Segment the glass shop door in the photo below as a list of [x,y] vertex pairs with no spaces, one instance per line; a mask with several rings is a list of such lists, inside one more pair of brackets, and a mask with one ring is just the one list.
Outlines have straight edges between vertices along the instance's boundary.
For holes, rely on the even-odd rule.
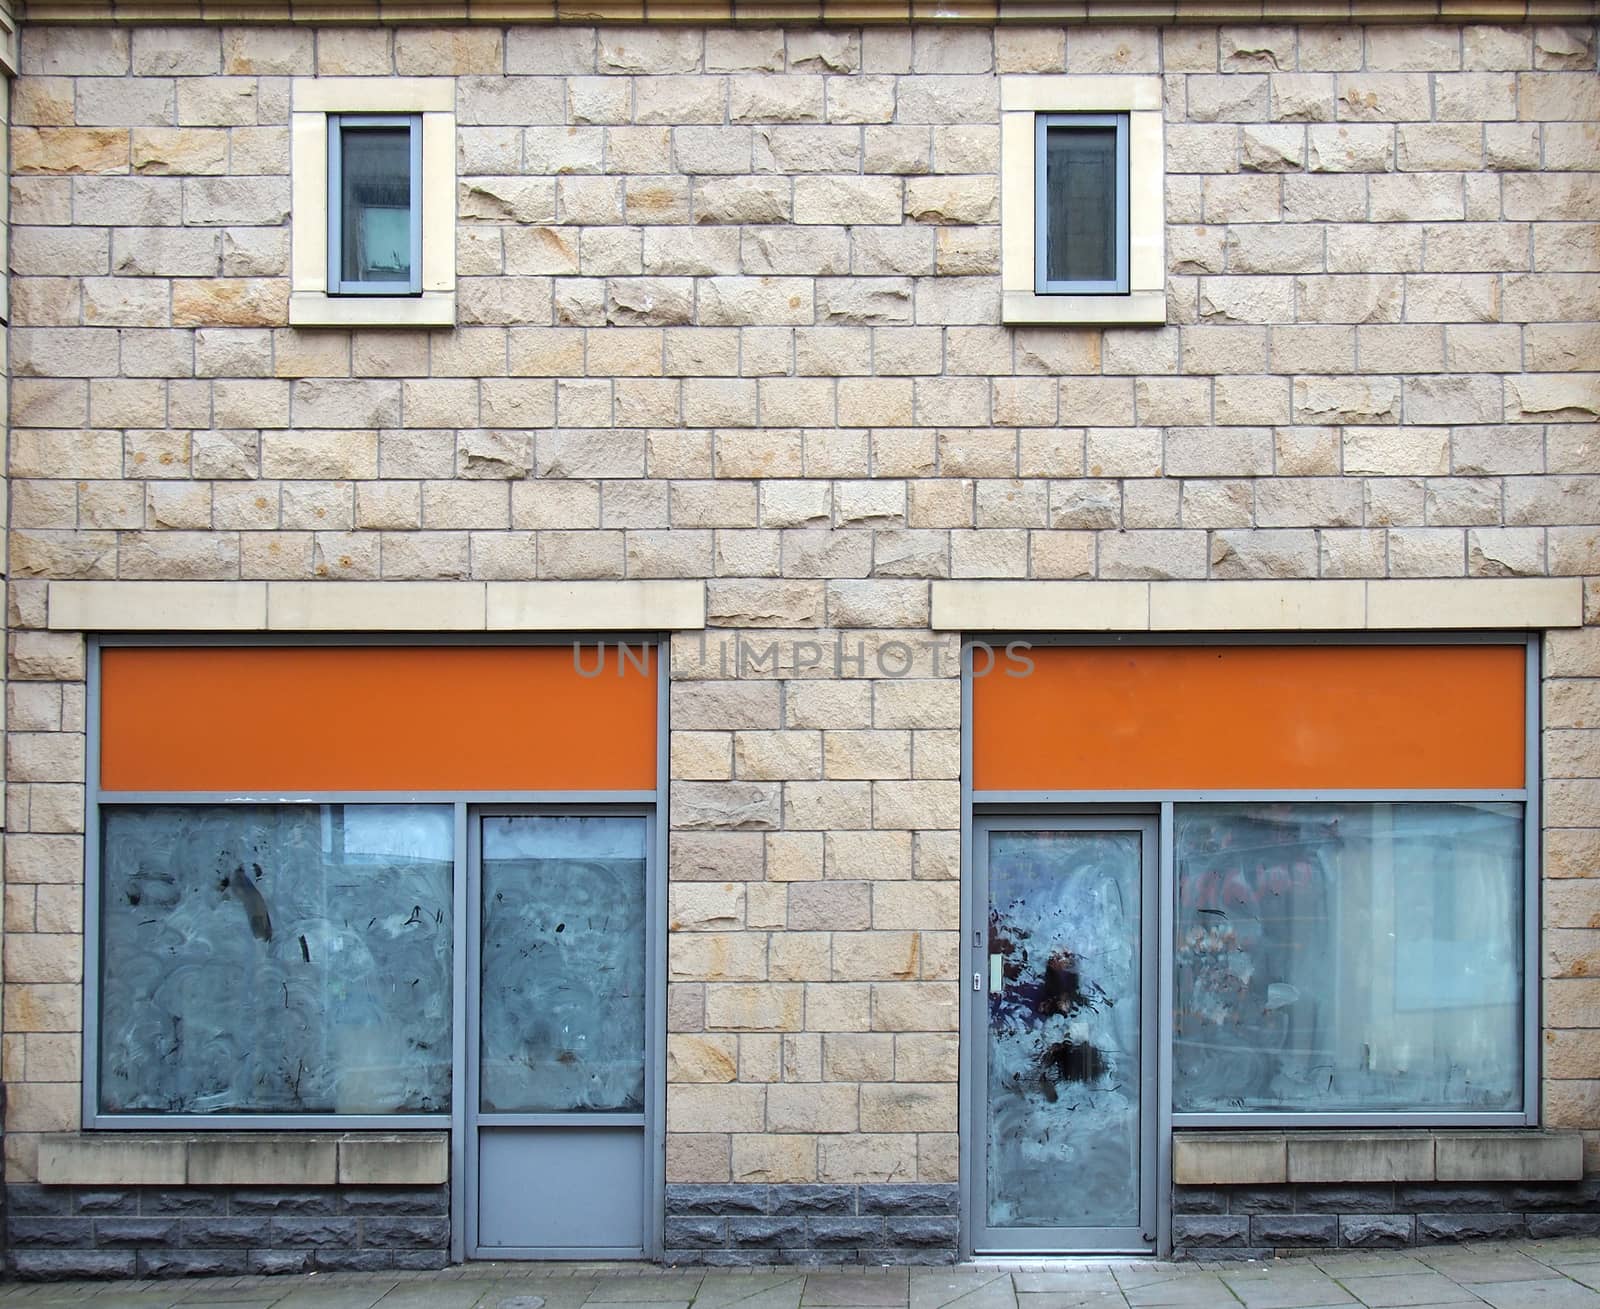
[[975,1253],[1147,1252],[1154,1249],[1156,1233],[1156,929],[1157,825],[1153,817],[1062,818],[1009,816],[978,819],[974,831],[975,963],[968,1030],[976,1044],[972,1160],[968,1173],[972,1239]]
[[651,815],[644,812],[476,812],[472,819],[468,994],[467,1243],[470,1258],[638,1258],[645,1253],[649,1180],[652,949],[650,881]]

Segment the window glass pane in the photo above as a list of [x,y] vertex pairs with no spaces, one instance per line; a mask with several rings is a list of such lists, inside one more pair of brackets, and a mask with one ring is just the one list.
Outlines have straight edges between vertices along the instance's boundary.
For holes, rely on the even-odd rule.
[[363,126],[346,122],[341,125],[339,135],[342,223],[341,279],[347,281],[410,282],[411,270],[411,129],[407,126]]
[[1117,277],[1117,244],[1116,221],[1117,170],[1116,128],[1112,127],[1076,127],[1051,125],[1046,128],[1046,268],[1048,281],[1115,281]]
[[484,818],[482,875],[481,1109],[490,1112],[639,1112],[644,1104],[645,871],[646,821],[635,816],[510,816]]
[[996,1227],[1071,1227],[1132,1226],[1140,1221],[1140,995],[1141,839],[1137,832],[1047,831],[993,831],[988,841],[989,909],[987,1222]]
[[1260,804],[1179,806],[1174,835],[1178,890],[1174,1102],[1178,1112],[1516,1111],[1522,1108],[1522,806],[1484,803]]
[[441,1113],[449,1108],[451,1067],[453,822],[451,807],[382,805],[208,806],[105,807],[102,811],[102,961],[99,1038],[101,1110],[108,1113]]

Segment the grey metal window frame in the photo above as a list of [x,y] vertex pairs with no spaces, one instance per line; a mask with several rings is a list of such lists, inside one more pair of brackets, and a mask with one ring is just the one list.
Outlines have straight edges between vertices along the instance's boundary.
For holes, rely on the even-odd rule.
[[[467,1038],[467,965],[477,948],[468,939],[469,828],[477,810],[582,811],[608,806],[651,815],[647,875],[647,1084],[645,1114],[648,1161],[645,1258],[659,1257],[664,1236],[666,1076],[665,1064],[666,996],[664,956],[667,927],[665,883],[667,860],[669,638],[658,632],[422,634],[391,633],[195,634],[90,634],[86,642],[86,755],[81,1130],[99,1132],[450,1131],[452,1260],[465,1259],[468,1169],[466,1086],[476,1075]],[[454,823],[452,1057],[451,1108],[448,1114],[300,1114],[200,1115],[103,1114],[99,1108],[99,1006],[102,974],[101,931],[100,807],[189,803],[222,805],[451,803]],[[651,646],[656,664],[656,788],[652,790],[531,792],[390,791],[208,792],[103,791],[100,787],[100,654],[106,647],[204,647],[594,645]]]
[[[1130,174],[1128,113],[1038,113],[1034,116],[1034,145],[1035,237],[1034,266],[1035,294],[1044,295],[1125,295],[1130,293],[1130,243],[1129,210]],[[1115,264],[1116,275],[1113,279],[1055,280],[1048,279],[1048,175],[1047,138],[1051,128],[1113,127],[1116,133],[1116,169],[1114,216],[1116,244]]]
[[[1158,1110],[1156,1167],[1158,1255],[1172,1251],[1172,1138],[1174,1129],[1522,1128],[1539,1126],[1541,1059],[1541,931],[1540,850],[1542,845],[1540,707],[1543,643],[1539,634],[1519,631],[1359,633],[1314,633],[1034,634],[1020,631],[963,636],[961,676],[961,801],[960,864],[962,869],[960,977],[981,967],[972,933],[985,920],[986,908],[975,903],[974,848],[976,825],[981,817],[1012,814],[1070,816],[1158,813],[1159,1029],[1157,1043]],[[1394,802],[1443,800],[1517,802],[1523,805],[1522,1025],[1523,1101],[1522,1111],[1498,1113],[1174,1113],[1172,1071],[1176,899],[1174,812],[1177,804],[1238,801]],[[1029,646],[1410,645],[1496,644],[1524,646],[1524,784],[1523,788],[1443,789],[1206,790],[982,791],[972,787],[972,652],[975,646],[1002,648],[1009,641],[1025,641]],[[973,1030],[970,1005],[960,1006],[962,1075],[959,1094],[959,1164],[963,1180],[973,1176],[976,1102],[973,1090],[979,1033]],[[972,1255],[974,1218],[970,1205],[962,1206],[960,1236],[962,1255]]]
[[[416,296],[422,293],[422,114],[328,113],[327,118],[327,144],[328,294],[340,296]],[[347,279],[343,277],[343,245],[344,223],[342,177],[342,133],[345,127],[407,127],[409,134],[410,174],[409,218],[410,240],[410,276],[408,282]]]

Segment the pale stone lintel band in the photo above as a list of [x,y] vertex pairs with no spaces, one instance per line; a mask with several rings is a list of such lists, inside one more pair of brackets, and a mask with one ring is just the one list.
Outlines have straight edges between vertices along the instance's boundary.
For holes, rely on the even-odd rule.
[[[506,24],[539,23],[682,25],[731,24],[767,27],[785,25],[853,26],[909,23],[949,25],[1178,24],[1313,22],[1305,5],[1282,0],[1095,0],[1054,0],[990,3],[956,0],[934,4],[924,0],[817,0],[813,3],[670,0],[662,4],[654,0],[498,0],[494,3],[390,3],[385,0],[357,0],[353,3],[307,3],[270,0],[252,5],[194,0],[159,0],[130,3],[102,0],[42,0],[28,5],[28,19],[35,23],[212,23],[233,25],[258,23],[331,24]],[[1598,0],[1328,0],[1315,6],[1315,22],[1410,23],[1447,22],[1498,23],[1593,21],[1600,9]]]
[[937,581],[932,584],[932,628],[946,631],[1043,632],[1453,630],[1534,630],[1580,627],[1583,621],[1582,582],[1576,578],[1492,579],[1282,581]]
[[50,582],[48,592],[48,625],[55,630],[98,632],[321,631],[467,632],[472,631],[651,631],[694,630],[705,626],[705,586],[697,580],[641,580],[637,581],[459,582]]

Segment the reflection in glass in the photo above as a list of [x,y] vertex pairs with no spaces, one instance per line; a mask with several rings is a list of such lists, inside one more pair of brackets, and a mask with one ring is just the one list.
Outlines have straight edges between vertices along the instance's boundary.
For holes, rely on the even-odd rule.
[[412,254],[412,172],[411,127],[404,125],[364,125],[346,120],[338,131],[342,218],[341,280],[360,282],[410,282]]
[[646,822],[639,816],[490,816],[483,820],[482,882],[481,1107],[485,1112],[640,1112],[644,1103],[645,872]]
[[1522,806],[1492,803],[1252,804],[1179,806],[1176,826],[1177,924],[1174,1101],[1177,1112],[1516,1111],[1522,1106]]
[[450,807],[385,805],[165,806],[103,808],[101,870],[100,1107],[106,1113],[402,1113],[448,1111],[451,1073],[453,835]]
[[1046,130],[1046,274],[1049,281],[1115,281],[1118,275],[1116,228],[1117,166],[1116,127],[1072,127],[1051,125]]
[[1139,1223],[1140,1131],[1140,837],[1137,832],[993,831],[989,837],[989,1015],[987,1196],[988,1224],[997,1227],[1110,1227]]

